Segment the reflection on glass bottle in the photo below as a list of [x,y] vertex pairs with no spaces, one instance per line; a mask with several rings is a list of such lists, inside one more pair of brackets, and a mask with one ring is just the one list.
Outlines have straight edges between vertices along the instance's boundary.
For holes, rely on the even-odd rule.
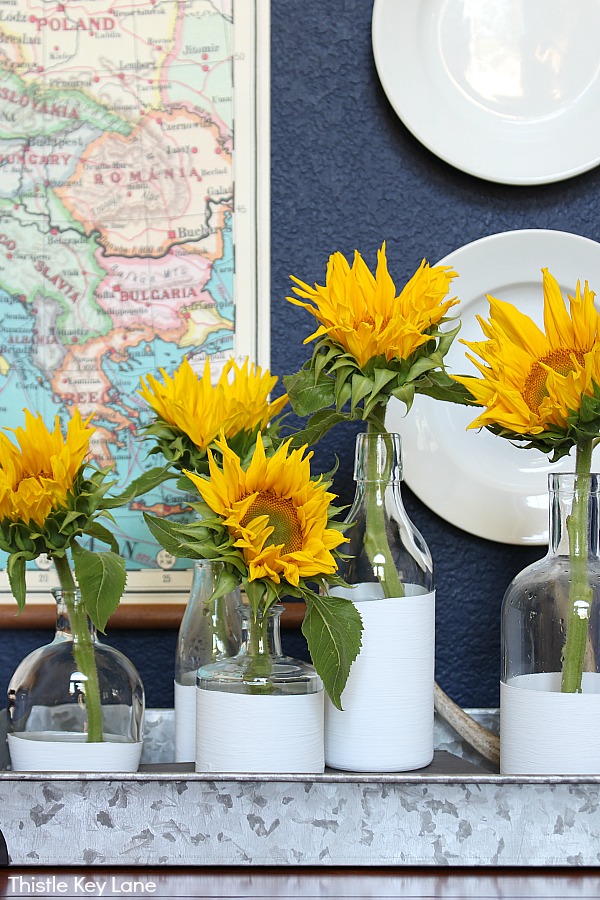
[[200,560],[195,562],[190,595],[179,630],[175,661],[175,759],[179,762],[193,762],[195,758],[196,734],[196,673],[199,667],[220,658],[235,655],[240,645],[241,624],[238,609],[242,602],[239,587],[219,598],[213,597],[223,563],[218,561]]
[[[89,641],[86,634],[86,648],[93,651],[99,691],[103,741],[90,744],[88,740],[89,711],[86,705],[87,676],[83,674],[77,664],[79,638],[74,634],[63,591],[56,589],[57,617],[56,634],[52,642],[31,652],[17,667],[8,685],[8,732],[13,768],[30,769],[29,763],[20,766],[18,759],[22,754],[28,759],[33,747],[45,741],[58,745],[64,762],[56,768],[68,769],[69,744],[86,743],[89,755],[95,747],[99,756],[98,771],[114,771],[114,768],[102,769],[102,756],[115,751],[103,745],[130,745],[130,752],[121,770],[136,770],[142,746],[145,698],[141,679],[133,664],[118,650],[98,640],[94,626],[88,619]],[[70,605],[76,615],[85,615],[78,591],[70,596]],[[33,764],[34,769],[53,769],[50,763],[46,766]]]
[[600,475],[561,473],[549,475],[549,547],[544,558],[528,566],[513,579],[505,594],[502,609],[501,740],[501,771],[508,774],[597,774],[600,770],[600,614]]
[[343,712],[326,700],[326,764],[340,769],[360,771],[402,771],[429,765],[433,755],[434,622],[434,589],[432,560],[425,541],[409,519],[403,505],[400,486],[402,478],[400,435],[368,431],[357,436],[355,463],[356,496],[346,520],[353,524],[346,533],[350,542],[343,550],[350,558],[341,565],[340,574],[354,588],[335,592],[354,600],[363,620],[362,648],[352,667],[342,698]]
[[280,634],[280,618],[284,607],[276,603],[265,612],[260,608],[256,617],[249,606],[241,606],[242,642],[237,656],[200,667],[197,677],[197,711],[198,721],[196,763],[196,771],[274,773],[318,773],[324,770],[323,735],[323,685],[313,666],[282,654]]

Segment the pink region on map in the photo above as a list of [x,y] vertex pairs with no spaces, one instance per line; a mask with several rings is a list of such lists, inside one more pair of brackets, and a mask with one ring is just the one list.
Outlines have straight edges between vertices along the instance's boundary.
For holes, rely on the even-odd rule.
[[[232,203],[231,157],[223,147],[218,127],[184,110],[169,113],[148,113],[128,137],[109,131],[87,146],[72,177],[55,191],[71,215],[83,225],[88,235],[95,233],[107,256],[160,257],[175,243],[184,243],[183,238],[189,238],[197,245],[210,242],[214,232],[205,220],[208,203]],[[185,225],[185,234],[178,240],[179,230]],[[188,235],[190,219],[193,219],[192,233]]]
[[137,325],[153,327],[163,340],[178,342],[188,327],[181,315],[190,307],[215,305],[209,293],[204,290],[211,276],[212,261],[193,253],[175,256],[170,254],[160,259],[130,259],[108,260],[100,251],[95,255],[98,266],[107,270],[107,274],[100,284],[96,293],[97,303],[112,319],[116,327],[127,328]]

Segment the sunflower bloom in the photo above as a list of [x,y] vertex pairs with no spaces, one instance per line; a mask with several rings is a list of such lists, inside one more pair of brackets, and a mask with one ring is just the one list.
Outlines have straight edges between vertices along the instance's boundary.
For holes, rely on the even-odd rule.
[[89,419],[83,421],[78,410],[68,423],[66,434],[63,439],[58,416],[52,433],[48,430],[40,414],[36,417],[25,409],[26,428],[6,429],[14,432],[19,448],[4,434],[0,432],[0,520],[8,519],[13,521],[34,522],[41,527],[53,510],[66,508],[68,495],[89,451],[89,442],[94,429],[88,428]]
[[147,384],[141,379],[142,389],[138,392],[163,421],[185,433],[197,448],[204,451],[222,431],[228,439],[243,431],[251,432],[256,428],[264,429],[272,418],[279,413],[287,401],[287,394],[270,403],[267,399],[278,378],[254,364],[250,366],[247,358],[240,368],[233,358],[226,363],[215,387],[211,381],[210,365],[207,358],[202,378],[197,376],[186,358],[171,378],[161,369],[164,385],[151,375],[147,375]]
[[443,319],[450,308],[458,302],[456,298],[446,299],[451,281],[457,274],[448,267],[430,267],[424,260],[417,271],[399,294],[387,268],[385,241],[377,255],[377,269],[374,277],[357,250],[351,267],[340,251],[331,255],[328,262],[325,286],[316,285],[312,287],[291,275],[297,287],[292,288],[295,294],[311,302],[304,302],[293,297],[286,298],[292,303],[308,310],[320,324],[316,331],[307,338],[304,343],[326,336],[355,358],[363,370],[371,359],[384,357],[386,361],[406,359],[431,338],[429,330]]
[[210,476],[205,478],[186,472],[209,507],[221,517],[242,553],[249,572],[249,580],[268,579],[279,585],[281,579],[296,587],[300,580],[337,572],[337,563],[331,551],[347,540],[339,530],[328,526],[330,503],[336,496],[326,491],[326,485],[310,479],[310,453],[304,456],[306,447],[289,452],[289,441],[281,446],[272,457],[266,457],[262,438],[259,432],[253,456],[246,470],[242,468],[239,458],[221,437],[217,442],[223,458],[221,469],[209,450]]
[[479,359],[467,354],[481,374],[482,378],[454,376],[455,380],[465,386],[484,409],[469,427],[498,426],[516,434],[539,435],[550,429],[568,429],[567,419],[580,411],[583,397],[593,397],[595,384],[600,386],[600,318],[594,306],[594,295],[586,282],[582,291],[578,282],[574,296],[569,296],[569,311],[561,294],[559,285],[547,269],[542,269],[544,297],[544,331],[511,304],[489,297],[490,321],[479,320],[486,339],[480,342],[463,342]]

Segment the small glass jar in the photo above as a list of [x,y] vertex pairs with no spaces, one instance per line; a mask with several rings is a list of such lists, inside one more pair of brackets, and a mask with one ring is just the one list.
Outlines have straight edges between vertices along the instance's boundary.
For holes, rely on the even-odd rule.
[[256,617],[249,606],[240,607],[242,623],[242,643],[237,656],[200,667],[197,674],[197,731],[196,772],[317,773],[324,771],[323,744],[323,684],[312,665],[283,655],[280,636],[280,618],[284,607],[276,603],[265,612],[260,608]]
[[175,761],[180,762],[194,762],[196,743],[196,674],[199,667],[225,657],[234,656],[239,649],[241,637],[241,621],[238,609],[242,601],[239,586],[221,597],[213,597],[224,566],[221,561],[197,560],[194,565],[192,584],[189,597],[179,630],[176,648],[174,694],[175,718]]
[[350,542],[342,548],[349,558],[340,565],[340,574],[353,588],[331,591],[354,601],[363,621],[362,648],[352,666],[342,697],[343,712],[326,699],[325,738],[325,758],[328,766],[351,771],[402,771],[425,767],[433,759],[435,600],[432,559],[425,541],[408,517],[401,496],[402,470],[400,436],[394,433],[367,433],[357,435],[355,463],[356,496],[346,520],[352,525],[346,532]]
[[[53,593],[57,606],[56,634],[52,642],[31,652],[17,667],[8,685],[8,739],[12,768],[19,771],[137,771],[142,748],[145,700],[143,684],[135,667],[120,651],[98,640],[95,629],[86,614],[78,591],[68,595],[56,589]],[[88,700],[90,679],[97,682],[98,708]],[[88,625],[85,633],[72,630],[72,614]],[[99,740],[90,740],[92,715],[97,720]]]
[[500,767],[503,774],[600,774],[600,476],[568,473],[549,474],[549,547],[544,558],[527,567],[513,579],[505,594],[502,607],[502,645]]

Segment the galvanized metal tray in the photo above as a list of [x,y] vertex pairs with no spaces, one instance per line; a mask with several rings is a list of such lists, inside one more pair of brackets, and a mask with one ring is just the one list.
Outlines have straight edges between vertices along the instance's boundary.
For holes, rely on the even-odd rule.
[[[152,709],[147,715],[145,747],[140,770],[134,774],[23,774],[0,770],[0,825],[11,864],[23,866],[64,865],[317,866],[497,866],[600,865],[600,777],[500,776],[467,748],[445,723],[436,722],[436,752],[432,765],[417,772],[392,774],[327,771],[322,775],[222,775],[193,773],[191,764],[173,764],[173,711]],[[494,710],[470,710],[476,719],[494,727],[498,717]]]

